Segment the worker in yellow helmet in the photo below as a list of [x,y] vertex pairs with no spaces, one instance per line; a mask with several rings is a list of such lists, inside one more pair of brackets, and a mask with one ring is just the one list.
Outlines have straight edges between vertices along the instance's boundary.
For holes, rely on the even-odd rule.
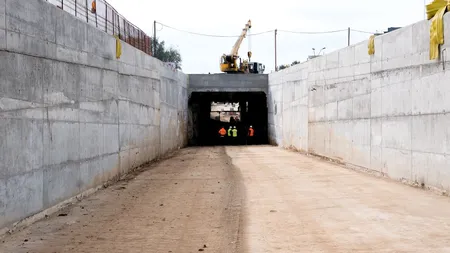
[[229,128],[227,132],[228,133],[228,137],[232,137],[232,131],[233,127],[231,126],[229,126]]

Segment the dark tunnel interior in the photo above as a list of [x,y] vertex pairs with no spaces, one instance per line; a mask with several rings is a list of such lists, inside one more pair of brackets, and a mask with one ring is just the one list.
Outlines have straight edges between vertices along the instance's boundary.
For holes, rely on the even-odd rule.
[[[194,146],[240,145],[255,145],[268,144],[268,127],[267,98],[265,92],[193,92],[189,99],[190,122],[189,145]],[[228,129],[235,126],[237,130],[237,137],[228,136]],[[219,130],[223,127],[227,132],[225,137],[220,137]],[[253,137],[249,137],[249,127],[252,126],[254,133]]]

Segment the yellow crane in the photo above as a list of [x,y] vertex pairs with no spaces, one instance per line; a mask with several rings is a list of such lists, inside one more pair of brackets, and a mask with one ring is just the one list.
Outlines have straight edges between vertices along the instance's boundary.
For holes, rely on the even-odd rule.
[[[241,34],[235,43],[232,49],[230,54],[222,54],[220,66],[222,72],[231,73],[247,73],[249,72],[248,61],[246,60],[245,59],[242,63],[238,53],[239,49],[242,43],[244,38],[246,37],[247,33],[251,27],[251,20],[249,20],[246,25]],[[248,52],[248,57],[251,58],[251,52]]]

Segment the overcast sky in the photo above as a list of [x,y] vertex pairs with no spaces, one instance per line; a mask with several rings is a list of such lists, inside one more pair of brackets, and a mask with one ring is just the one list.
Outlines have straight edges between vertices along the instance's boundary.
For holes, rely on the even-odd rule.
[[[248,20],[252,20],[252,33],[256,33],[274,29],[296,31],[324,31],[345,29],[349,26],[353,29],[375,32],[387,30],[388,27],[405,26],[424,19],[424,0],[379,0],[375,1],[363,0],[318,0],[236,1],[180,0],[151,1],[146,0],[108,0],[119,12],[149,35],[153,34],[153,20],[179,29],[208,34],[227,35],[239,35]],[[157,25],[157,37],[165,41],[170,46],[179,49],[183,60],[182,64],[183,72],[188,73],[215,73],[220,72],[219,66],[221,54],[230,52],[236,38],[220,38],[206,37],[188,34]],[[304,35],[279,32],[278,41],[278,65],[290,63],[295,60],[304,61],[312,52],[312,48],[320,49],[326,47],[325,53],[334,51],[347,45],[347,31],[338,33],[315,35]],[[273,32],[251,37],[252,60],[264,63],[266,67],[266,74],[274,70],[274,34]],[[367,39],[371,34],[352,32],[351,37],[352,44]],[[239,52],[241,57],[246,57],[249,44],[248,38],[243,42]]]

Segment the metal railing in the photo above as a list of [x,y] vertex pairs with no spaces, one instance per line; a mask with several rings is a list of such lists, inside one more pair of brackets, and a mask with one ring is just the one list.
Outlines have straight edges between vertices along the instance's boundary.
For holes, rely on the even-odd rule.
[[48,2],[67,12],[93,26],[111,35],[116,36],[116,35],[122,40],[147,54],[152,55],[152,47],[151,38],[121,15],[107,2],[104,0],[45,0]]

